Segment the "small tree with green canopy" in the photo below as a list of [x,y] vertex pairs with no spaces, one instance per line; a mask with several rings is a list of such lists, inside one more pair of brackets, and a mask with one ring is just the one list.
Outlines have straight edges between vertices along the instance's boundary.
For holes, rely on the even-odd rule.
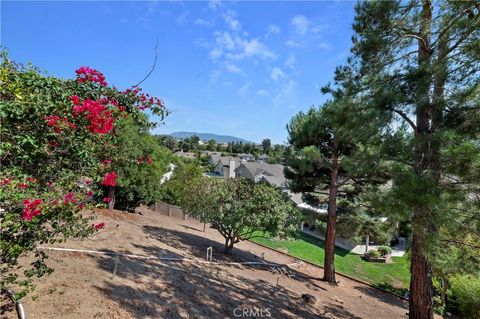
[[268,184],[264,183],[256,184],[249,179],[239,178],[222,180],[210,178],[202,178],[193,183],[188,189],[182,205],[189,215],[200,218],[204,222],[211,224],[225,239],[225,254],[230,254],[235,244],[242,240],[263,236],[267,233],[272,236],[283,236],[296,228],[298,212],[293,202],[289,198],[287,194]]
[[264,138],[266,139],[263,139],[261,143],[262,149],[265,154],[269,154],[269,153],[271,149],[271,140],[268,138]]

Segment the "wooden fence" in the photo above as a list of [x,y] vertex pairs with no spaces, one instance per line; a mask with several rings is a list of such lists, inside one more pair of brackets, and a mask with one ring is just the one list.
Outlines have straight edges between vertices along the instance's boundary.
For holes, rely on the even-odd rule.
[[172,205],[162,202],[158,202],[150,206],[150,209],[162,215],[170,217],[181,220],[186,220],[188,217],[179,206]]

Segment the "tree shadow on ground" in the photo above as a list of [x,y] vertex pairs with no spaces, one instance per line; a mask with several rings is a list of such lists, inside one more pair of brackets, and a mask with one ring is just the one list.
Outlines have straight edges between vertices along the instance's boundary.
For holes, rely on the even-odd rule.
[[369,295],[387,304],[397,306],[402,305],[406,306],[407,305],[407,301],[397,296],[390,294],[384,292],[377,289],[376,288],[365,285],[359,285],[353,288],[367,295]]
[[216,261],[236,262],[245,261],[261,261],[262,259],[258,256],[249,252],[244,251],[234,247],[231,255],[226,255],[223,253],[224,249],[224,245],[216,241],[203,236],[175,230],[168,229],[160,227],[152,226],[143,226],[143,230],[150,236],[163,243],[176,249],[183,250],[198,258],[205,259],[206,257],[206,251],[208,247],[212,247],[213,253],[213,260]]
[[[230,274],[222,267],[216,264],[199,264],[175,262],[162,262],[154,260],[142,260],[120,257],[115,278],[106,279],[104,287],[97,287],[104,295],[114,301],[122,308],[136,318],[233,318],[235,309],[257,309],[270,312],[272,318],[290,318],[294,316],[302,318],[318,318],[317,310],[302,301],[301,297],[290,291],[263,280],[254,280],[239,276]],[[100,268],[111,273],[115,266],[115,256],[94,256]],[[148,254],[152,251],[152,247],[146,247]]]
[[[234,310],[238,313],[244,308],[271,313],[271,318],[348,318],[357,319],[360,318],[342,306],[323,300],[319,310],[303,301],[300,295],[265,279],[248,279],[248,270],[254,266],[235,265],[226,267],[216,263],[204,263],[133,259],[125,257],[116,258],[108,255],[91,256],[102,270],[112,274],[105,279],[104,285],[95,287],[106,297],[112,300],[122,309],[135,318],[235,318]],[[222,253],[223,245],[213,240],[194,234],[152,226],[144,226],[143,230],[152,237],[169,246],[204,260],[207,247],[214,247],[214,261],[260,261],[257,255],[235,248],[232,256],[226,256]],[[163,249],[153,245],[146,245],[133,244],[140,252],[135,253],[141,255],[151,255],[159,257],[185,257],[167,249]],[[320,283],[320,279],[289,268],[289,277],[303,284],[313,290],[325,289]],[[361,291],[388,303],[390,299],[382,292],[370,287],[355,287]],[[275,267],[255,267],[257,272],[255,278],[273,278],[269,272]],[[398,306],[400,302],[392,300],[392,304]]]

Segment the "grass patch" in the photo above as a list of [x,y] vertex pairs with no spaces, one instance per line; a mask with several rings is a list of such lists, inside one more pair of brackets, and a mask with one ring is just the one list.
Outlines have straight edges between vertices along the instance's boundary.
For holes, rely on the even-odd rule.
[[[392,257],[393,262],[388,264],[368,262],[361,259],[359,255],[353,254],[346,250],[336,247],[335,252],[335,263],[336,271],[369,283],[402,296],[408,287],[410,278],[409,267],[409,263],[407,255],[400,257]],[[300,232],[295,240],[278,240],[265,237],[251,239],[253,241],[278,250],[283,250],[287,249],[289,254],[308,261],[318,265],[323,266],[324,258],[324,241]]]

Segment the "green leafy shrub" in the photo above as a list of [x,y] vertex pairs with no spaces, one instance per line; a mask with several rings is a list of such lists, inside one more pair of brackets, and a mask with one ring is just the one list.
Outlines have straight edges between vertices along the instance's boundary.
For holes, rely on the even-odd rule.
[[382,256],[380,252],[377,250],[373,250],[373,249],[368,251],[367,255],[372,258],[380,258]]
[[385,256],[391,254],[392,252],[392,251],[391,247],[387,246],[381,246],[378,248],[378,252],[382,255],[380,256]]
[[480,318],[480,277],[472,275],[456,275],[450,281],[450,288],[448,294],[447,305],[447,309],[453,313],[458,313],[462,318],[469,319]]
[[[142,93],[138,87],[121,91],[107,85],[105,78],[99,71],[86,67],[76,69],[76,79],[61,79],[44,75],[32,66],[25,67],[9,60],[5,51],[0,51],[0,116],[2,120],[0,127],[0,156],[2,163],[0,174],[0,242],[1,256],[0,271],[1,275],[0,286],[2,290],[16,283],[24,288],[16,296],[21,297],[33,288],[31,278],[40,277],[53,271],[44,262],[48,255],[37,249],[37,244],[51,244],[64,241],[71,237],[84,237],[103,227],[103,222],[92,226],[90,219],[82,217],[82,210],[103,204],[107,188],[115,187],[117,183],[133,178],[128,170],[115,172],[111,158],[119,158],[118,141],[122,139],[121,122],[129,122],[136,131],[143,130],[141,142],[145,141],[148,130],[152,125],[142,111],[148,108],[152,114],[162,117],[166,115],[162,101]],[[142,154],[153,171],[161,168],[162,151],[149,148]],[[30,253],[36,258],[27,268],[17,264],[18,257]],[[137,194],[145,199],[153,182],[149,180]]]

